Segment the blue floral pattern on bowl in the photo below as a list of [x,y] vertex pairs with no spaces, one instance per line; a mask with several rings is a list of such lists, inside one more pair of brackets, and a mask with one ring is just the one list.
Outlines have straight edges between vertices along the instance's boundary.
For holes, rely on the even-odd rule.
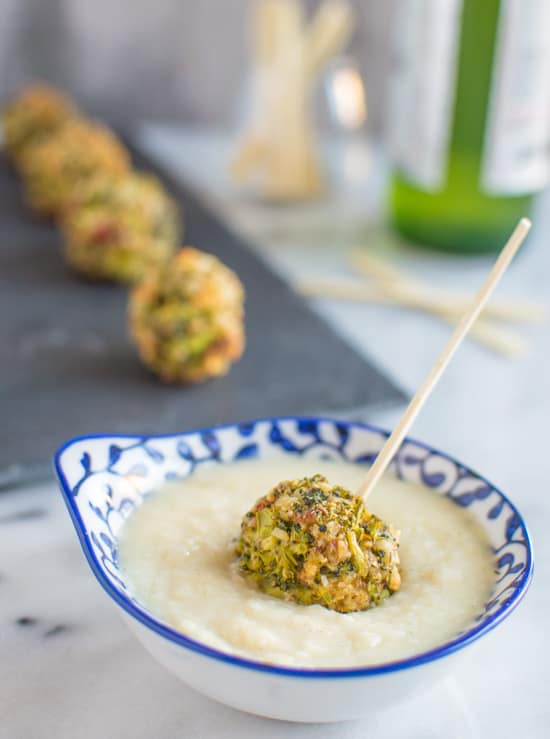
[[386,665],[344,670],[302,670],[266,665],[228,655],[194,641],[162,624],[131,596],[119,567],[117,552],[117,534],[125,520],[146,495],[167,481],[187,477],[200,465],[228,463],[237,460],[281,453],[327,459],[337,459],[362,464],[372,463],[389,433],[369,425],[323,418],[288,418],[266,419],[190,432],[160,436],[99,435],[77,438],[66,443],[56,454],[55,465],[63,494],[90,566],[104,589],[129,614],[159,634],[187,648],[248,667],[287,674],[323,676],[373,674],[414,665],[440,657],[463,646],[492,628],[510,613],[526,592],[532,575],[532,550],[525,523],[514,505],[484,478],[450,457],[419,442],[406,439],[391,465],[393,473],[403,480],[421,483],[450,498],[458,505],[469,508],[485,529],[495,553],[495,588],[475,623],[447,644],[418,656]]

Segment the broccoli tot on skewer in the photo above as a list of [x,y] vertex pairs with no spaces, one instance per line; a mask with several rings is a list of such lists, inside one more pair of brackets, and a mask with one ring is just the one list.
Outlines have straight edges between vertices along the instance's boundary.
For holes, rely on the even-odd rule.
[[398,532],[366,510],[362,499],[340,486],[331,486],[325,477],[319,474],[312,477],[282,482],[261,498],[244,517],[236,549],[241,573],[267,594],[306,605],[320,604],[330,609],[342,612],[365,610],[377,604],[399,589],[401,581],[399,570]]
[[281,483],[259,501],[244,517],[236,550],[240,560],[240,569],[247,576],[256,581],[261,589],[276,596],[304,603],[320,603],[334,610],[346,612],[366,609],[378,603],[400,587],[400,580],[397,532],[364,509],[364,501],[377,483],[398,451],[414,421],[463,340],[486,304],[497,284],[524,240],[531,226],[529,219],[524,218],[519,222],[471,304],[429,371],[393,431],[388,437],[355,495],[340,487],[331,487],[321,475]]

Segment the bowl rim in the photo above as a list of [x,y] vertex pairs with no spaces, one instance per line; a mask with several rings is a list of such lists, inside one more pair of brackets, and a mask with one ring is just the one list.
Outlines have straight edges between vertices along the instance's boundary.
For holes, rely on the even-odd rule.
[[357,428],[389,436],[389,431],[374,424],[319,415],[285,415],[260,418],[191,429],[182,432],[143,434],[107,433],[85,434],[71,438],[62,444],[55,453],[53,461],[60,488],[86,559],[99,584],[118,606],[141,624],[162,637],[186,649],[221,662],[254,671],[289,677],[323,679],[371,677],[406,670],[438,660],[471,644],[493,629],[514,611],[526,594],[532,580],[534,569],[533,545],[529,531],[523,517],[513,502],[498,488],[481,475],[449,454],[441,451],[431,445],[408,436],[403,440],[403,444],[410,443],[451,462],[485,483],[505,501],[518,518],[520,528],[525,537],[526,551],[526,566],[514,593],[490,616],[466,631],[439,646],[403,659],[373,665],[348,668],[301,668],[256,661],[214,648],[185,635],[151,616],[114,587],[106,577],[90,543],[82,519],[63,470],[61,457],[68,448],[79,442],[95,439],[165,439],[206,432],[213,432],[242,425],[256,425],[260,423],[278,423],[283,421],[304,422],[327,422],[349,428]]

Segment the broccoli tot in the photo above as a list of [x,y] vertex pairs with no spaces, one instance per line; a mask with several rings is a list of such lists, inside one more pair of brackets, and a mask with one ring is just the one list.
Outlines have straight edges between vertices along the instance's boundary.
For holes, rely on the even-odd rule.
[[43,83],[36,83],[27,86],[6,104],[2,111],[2,121],[4,130],[5,148],[9,156],[17,163],[27,146],[39,140],[44,138],[58,129],[69,119],[77,115],[76,110],[71,101],[62,93],[54,88]]
[[129,171],[130,162],[127,150],[110,130],[99,124],[77,119],[69,119],[57,130],[45,138],[41,138],[25,147],[19,161],[20,170],[25,182],[29,203],[35,211],[48,215],[60,215],[71,202],[74,191],[89,178],[99,172],[115,174],[120,174]]
[[398,533],[366,509],[362,499],[340,486],[331,486],[324,476],[318,474],[312,477],[281,482],[258,501],[244,517],[236,549],[241,573],[268,594],[305,605],[318,604],[339,612],[366,610],[376,605],[400,588]]
[[136,171],[115,175],[99,173],[75,187],[67,207],[60,220],[65,238],[65,255],[70,265],[78,272],[93,279],[103,279],[124,282],[133,282],[143,277],[152,269],[164,263],[173,255],[179,240],[179,219],[177,207],[156,178]]
[[244,291],[237,275],[213,256],[190,247],[186,247],[159,269],[138,283],[131,292],[129,307],[129,322],[130,332],[143,362],[165,381],[190,383],[225,374],[232,363],[241,357],[244,347],[243,305]]

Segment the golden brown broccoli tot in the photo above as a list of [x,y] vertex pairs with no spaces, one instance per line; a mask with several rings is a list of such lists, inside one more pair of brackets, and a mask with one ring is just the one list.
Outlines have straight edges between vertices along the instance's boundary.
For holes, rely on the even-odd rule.
[[89,178],[99,172],[115,174],[120,174],[129,170],[130,162],[127,150],[112,132],[100,124],[87,122],[79,119],[69,120],[54,133],[27,146],[20,157],[20,170],[25,182],[29,202],[32,208],[41,213],[49,215],[60,215],[71,202],[73,191]]
[[330,609],[342,612],[364,610],[376,605],[400,588],[398,533],[366,509],[363,500],[342,487],[330,485],[325,477],[319,474],[312,477],[281,482],[258,501],[244,517],[236,549],[241,573],[268,594],[305,605],[320,604]]
[[240,357],[244,348],[243,304],[244,292],[237,275],[212,255],[187,246],[159,270],[136,285],[131,292],[129,308],[130,331],[143,362],[164,380],[171,382],[194,382],[225,374],[232,363]]
[[77,112],[71,101],[62,93],[56,89],[44,83],[36,83],[27,86],[17,95],[12,98],[3,108],[2,115],[6,152],[17,163],[27,146],[53,133],[69,119],[76,116]]
[[159,267],[172,256],[179,242],[180,232],[179,214],[175,204],[155,177],[135,172],[130,172],[118,175],[98,174],[76,187],[70,197],[70,203],[61,218],[61,225],[65,239],[65,255],[69,263],[77,272],[94,279],[104,279],[125,282],[133,282],[146,276],[150,270]]

